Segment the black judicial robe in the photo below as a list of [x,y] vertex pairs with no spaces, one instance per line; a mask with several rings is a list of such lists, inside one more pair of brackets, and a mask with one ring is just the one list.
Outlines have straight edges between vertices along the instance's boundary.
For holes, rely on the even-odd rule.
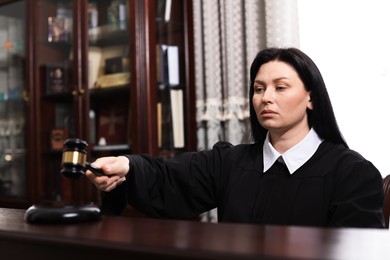
[[262,144],[245,144],[234,146],[225,142],[219,142],[210,151],[184,153],[175,158],[154,158],[147,155],[129,155],[130,169],[126,182],[106,194],[103,200],[103,212],[120,212],[128,203],[147,215],[152,217],[182,219],[192,218],[203,212],[218,207],[218,222],[229,222],[330,227],[383,227],[383,186],[381,174],[372,164],[357,153],[340,145],[324,141],[312,157],[294,173],[290,174],[283,163],[276,162],[267,172],[263,173],[263,165]]

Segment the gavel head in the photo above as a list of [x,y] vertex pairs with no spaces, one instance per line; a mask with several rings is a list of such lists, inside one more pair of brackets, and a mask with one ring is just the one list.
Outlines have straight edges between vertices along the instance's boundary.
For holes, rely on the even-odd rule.
[[68,178],[75,179],[79,178],[85,174],[85,167],[87,156],[87,149],[88,145],[86,141],[80,139],[74,138],[70,138],[72,139],[67,139],[64,143],[63,153],[62,158],[62,168],[61,173],[64,177]]

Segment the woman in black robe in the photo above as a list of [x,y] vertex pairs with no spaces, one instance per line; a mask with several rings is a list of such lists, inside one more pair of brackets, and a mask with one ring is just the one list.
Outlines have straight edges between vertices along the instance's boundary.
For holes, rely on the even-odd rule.
[[93,164],[103,170],[107,176],[95,176],[89,170],[85,175],[100,189],[106,192],[103,201],[103,211],[118,214],[129,204],[150,217],[181,219],[191,219],[203,212],[218,208],[218,222],[227,222],[330,227],[384,227],[382,176],[373,164],[348,147],[339,130],[323,78],[315,63],[303,52],[294,48],[269,48],[259,52],[252,64],[250,71],[250,115],[253,143],[234,146],[226,142],[218,142],[211,150],[205,151],[183,153],[173,158],[153,157],[145,154],[98,158]]

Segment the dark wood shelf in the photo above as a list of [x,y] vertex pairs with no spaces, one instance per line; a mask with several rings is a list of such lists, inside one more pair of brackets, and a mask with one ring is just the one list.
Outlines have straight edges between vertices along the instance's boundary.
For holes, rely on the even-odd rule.
[[94,88],[90,89],[90,96],[92,100],[92,101],[107,100],[115,101],[117,99],[128,99],[130,94],[130,89],[129,85],[123,85],[119,86],[102,88]]

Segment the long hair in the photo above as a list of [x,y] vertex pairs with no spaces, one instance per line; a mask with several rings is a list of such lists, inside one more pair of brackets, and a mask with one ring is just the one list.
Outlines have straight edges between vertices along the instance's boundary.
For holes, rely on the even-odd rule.
[[254,81],[259,70],[262,65],[271,61],[279,61],[287,63],[294,68],[304,85],[306,90],[310,92],[311,101],[313,106],[312,110],[307,109],[309,127],[312,127],[322,139],[337,144],[341,144],[348,148],[348,146],[341,133],[337,124],[333,109],[322,75],[317,67],[310,57],[298,49],[294,48],[270,48],[262,50],[258,53],[253,62],[250,69],[250,89],[249,93],[250,111],[250,119],[252,131],[252,138],[255,143],[263,143],[265,139],[268,130],[261,126],[259,122],[254,108],[252,99],[254,94]]

